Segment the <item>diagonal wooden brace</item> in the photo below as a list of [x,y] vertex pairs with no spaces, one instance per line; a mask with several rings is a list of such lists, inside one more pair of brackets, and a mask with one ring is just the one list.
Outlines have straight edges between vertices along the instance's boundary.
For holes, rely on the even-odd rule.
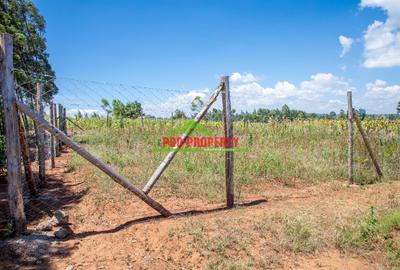
[[361,135],[368,152],[373,163],[375,167],[377,173],[379,177],[382,177],[383,175],[382,171],[380,167],[377,159],[368,140],[368,139],[367,135],[362,126],[362,124],[359,117],[357,113],[353,108],[352,110],[353,114],[353,118],[354,118],[359,131]]
[[76,143],[74,142],[59,129],[49,124],[43,117],[20,102],[16,101],[17,106],[19,110],[27,115],[34,120],[37,124],[42,126],[43,128],[75,151],[84,158],[90,162],[109,176],[116,182],[133,193],[151,207],[157,211],[161,214],[166,217],[172,214],[159,203],[147,195],[141,190],[128,181],[129,180],[120,175],[116,172],[110,167],[95,157]]
[[199,113],[196,116],[193,123],[180,138],[182,139],[182,143],[179,145],[177,144],[168,154],[163,161],[155,171],[142,191],[146,194],[148,194],[159,178],[165,170],[169,165],[181,147],[185,142],[189,135],[193,132],[197,125],[205,115],[211,106],[216,100],[219,94],[222,90],[225,84],[221,83],[214,92],[211,96],[209,100]]

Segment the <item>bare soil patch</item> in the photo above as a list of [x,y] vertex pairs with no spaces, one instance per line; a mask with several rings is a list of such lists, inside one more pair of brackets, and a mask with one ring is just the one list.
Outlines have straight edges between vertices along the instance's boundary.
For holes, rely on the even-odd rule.
[[377,251],[366,256],[344,253],[335,246],[335,236],[337,228],[366,211],[372,205],[380,209],[396,204],[400,190],[400,182],[384,182],[367,186],[347,187],[340,181],[310,185],[293,180],[289,186],[286,181],[261,181],[254,193],[247,191],[236,208],[228,211],[222,203],[210,203],[197,199],[175,198],[158,189],[150,195],[158,200],[176,215],[165,219],[134,196],[124,192],[117,198],[108,198],[85,185],[80,178],[83,169],[67,173],[67,163],[72,153],[68,152],[57,159],[57,168],[49,171],[49,182],[42,190],[39,197],[29,203],[29,230],[34,231],[37,224],[58,208],[68,211],[73,235],[65,240],[56,241],[50,232],[27,237],[40,239],[39,251],[26,252],[26,246],[14,244],[21,239],[10,239],[1,243],[3,251],[1,269],[79,269],[263,269],[375,269],[387,266],[387,260]]

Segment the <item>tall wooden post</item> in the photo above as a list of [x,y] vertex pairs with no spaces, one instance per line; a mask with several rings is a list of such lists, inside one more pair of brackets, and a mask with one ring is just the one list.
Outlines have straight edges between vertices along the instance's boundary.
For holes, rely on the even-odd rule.
[[[55,168],[55,157],[56,153],[55,148],[55,137],[54,135],[50,135],[50,150],[51,164],[51,168]],[[55,125],[54,105],[51,101],[50,106],[50,121],[51,125]]]
[[67,108],[63,107],[63,132],[67,135],[68,135],[67,132],[67,120],[66,109]]
[[354,166],[353,158],[353,117],[352,96],[352,92],[348,90],[347,94],[348,112],[348,181],[350,185],[354,183],[353,174],[353,164]]
[[224,85],[222,92],[222,98],[224,118],[224,131],[227,144],[225,148],[226,148],[225,157],[225,169],[226,185],[226,189],[227,207],[232,208],[234,205],[234,181],[233,177],[234,163],[233,140],[233,126],[231,110],[230,94],[229,83],[229,76],[222,76],[221,79]]
[[[63,130],[63,108],[61,104],[58,104],[58,127],[62,132]],[[63,144],[60,140],[59,142],[59,149],[61,152],[61,148]]]
[[[42,184],[45,180],[45,161],[46,157],[45,146],[45,134],[42,126],[37,125],[38,147],[38,155],[39,175],[39,179]],[[43,85],[39,82],[37,85],[36,105],[36,109],[39,115],[43,116],[44,117],[43,109],[42,96]]]
[[[59,128],[59,120],[58,122],[59,116],[57,112],[57,104],[53,104],[54,123],[53,126],[57,128]],[[55,136],[55,147],[56,157],[60,156],[60,143],[59,139]]]
[[18,113],[15,105],[16,101],[16,95],[14,87],[13,68],[13,49],[12,36],[9,34],[0,33],[0,46],[1,68],[0,72],[3,101],[6,134],[7,160],[7,172],[9,204],[11,218],[15,226],[15,230],[17,234],[23,233],[26,229],[26,219],[24,209],[23,195],[21,177],[21,172],[20,155],[21,151],[20,147],[18,121]]

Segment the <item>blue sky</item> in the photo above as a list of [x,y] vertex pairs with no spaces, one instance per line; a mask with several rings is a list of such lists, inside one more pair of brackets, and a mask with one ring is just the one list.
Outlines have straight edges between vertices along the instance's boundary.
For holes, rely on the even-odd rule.
[[[177,99],[182,103],[187,102],[192,96],[198,94],[205,98],[217,84],[219,75],[232,75],[232,106],[242,111],[261,107],[276,108],[286,103],[292,107],[317,112],[328,112],[346,108],[345,91],[353,89],[355,105],[376,113],[395,113],[396,101],[400,101],[400,11],[400,0],[325,1],[321,0],[226,1],[218,0],[145,1],[63,0],[54,1],[34,0],[47,22],[47,42],[50,61],[58,76],[86,80],[103,81],[183,90],[189,93]],[[168,108],[167,104],[160,104],[160,108]],[[347,48],[342,56],[343,45]],[[339,39],[342,35],[342,45]]]

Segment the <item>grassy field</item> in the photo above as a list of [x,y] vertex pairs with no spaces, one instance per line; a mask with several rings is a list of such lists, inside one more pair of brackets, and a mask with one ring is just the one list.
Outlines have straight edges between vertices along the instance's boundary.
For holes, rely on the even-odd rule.
[[[279,180],[289,185],[295,180],[316,183],[339,179],[345,182],[347,177],[347,129],[345,120],[298,120],[292,121],[261,123],[250,123],[247,127],[240,123],[234,123],[234,134],[239,137],[238,146],[247,150],[235,154],[235,174],[236,194],[238,198],[250,191],[257,192],[257,183],[264,181]],[[179,136],[174,130],[180,130],[186,124],[185,120],[154,120],[148,119],[142,124],[140,120],[125,121],[124,128],[118,128],[119,122],[113,123],[113,127],[107,128],[104,119],[79,119],[78,123],[86,130],[77,134],[74,139],[83,145],[95,155],[113,167],[141,188],[165,156],[153,149],[160,147],[163,136]],[[158,182],[156,187],[167,190],[167,194],[180,197],[197,198],[215,202],[224,200],[224,153],[185,153],[181,152],[176,158]],[[385,176],[383,181],[400,180],[399,166],[400,160],[400,121],[376,120],[367,119],[364,124]],[[379,181],[360,136],[355,129],[355,181],[361,185]],[[108,178],[93,168],[87,172],[88,180],[97,182],[109,193],[113,185],[109,183]],[[223,123],[210,121],[202,123],[202,130],[206,129],[214,136],[223,136]],[[86,165],[85,161],[75,155],[70,165],[70,170]],[[192,136],[203,136],[196,130]]]
[[[71,151],[64,152],[57,160],[57,168],[53,172],[54,183],[62,183],[71,194],[85,194],[67,206],[75,237],[64,242],[64,252],[73,248],[73,254],[66,260],[50,260],[56,269],[64,269],[69,265],[85,265],[85,269],[152,269],[155,264],[161,269],[317,269],[400,269],[400,121],[365,119],[363,123],[383,171],[384,178],[378,179],[359,134],[355,129],[355,180],[360,185],[347,187],[347,128],[345,120],[330,120],[315,119],[261,123],[234,123],[234,131],[239,139],[238,146],[247,150],[235,153],[235,193],[238,206],[229,210],[225,210],[224,152],[186,153],[181,151],[149,194],[176,215],[170,218],[158,218],[153,210],[109,179],[106,175]],[[68,127],[75,141],[142,188],[166,154],[154,151],[161,146],[163,136],[176,136],[189,120],[175,120],[145,119],[143,123],[139,120],[125,120],[123,129],[117,120],[108,128],[104,119],[76,119],[84,131]],[[223,123],[207,121],[192,136],[202,136],[206,133],[216,136],[222,136]]]

